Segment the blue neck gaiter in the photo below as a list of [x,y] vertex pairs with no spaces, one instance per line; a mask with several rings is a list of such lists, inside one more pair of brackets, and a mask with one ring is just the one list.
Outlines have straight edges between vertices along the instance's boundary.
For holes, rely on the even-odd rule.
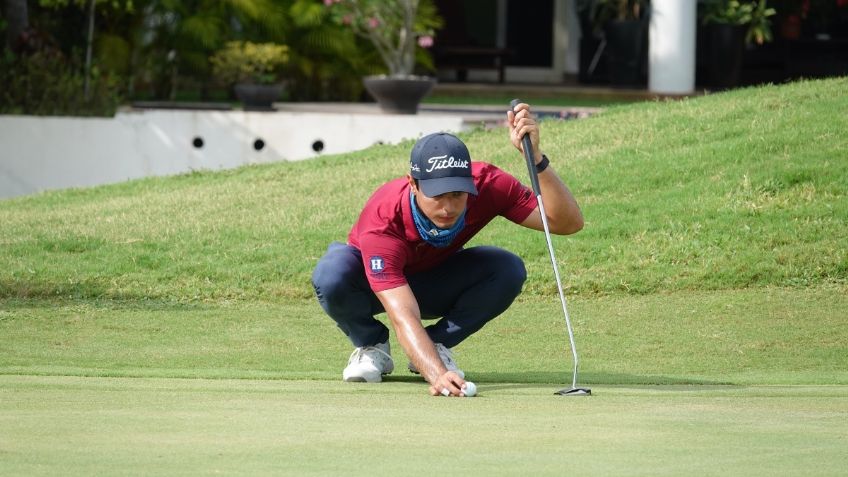
[[410,192],[410,200],[412,213],[415,225],[420,236],[425,242],[435,247],[440,248],[449,246],[454,239],[464,227],[465,223],[465,209],[462,213],[453,226],[449,229],[440,229],[419,210],[416,203],[414,194]]

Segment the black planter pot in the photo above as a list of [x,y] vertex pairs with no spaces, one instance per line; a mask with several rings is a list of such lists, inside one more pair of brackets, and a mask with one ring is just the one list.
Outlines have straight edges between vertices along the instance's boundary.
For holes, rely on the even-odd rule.
[[710,82],[714,87],[723,88],[730,88],[738,85],[744,57],[746,26],[723,24],[713,24],[709,26],[710,50],[709,60]]
[[416,114],[421,101],[432,89],[436,82],[435,78],[416,76],[403,77],[369,76],[363,79],[364,87],[377,102],[383,112],[393,114]]
[[643,83],[641,69],[644,49],[645,21],[640,20],[614,20],[606,24],[605,33],[607,41],[606,50],[608,60],[607,64],[609,77],[612,84],[622,86],[631,86]]
[[234,89],[236,97],[243,103],[245,110],[256,111],[274,111],[273,102],[279,99],[283,89],[283,85],[277,84],[272,85],[252,84],[241,83],[243,84],[236,84]]

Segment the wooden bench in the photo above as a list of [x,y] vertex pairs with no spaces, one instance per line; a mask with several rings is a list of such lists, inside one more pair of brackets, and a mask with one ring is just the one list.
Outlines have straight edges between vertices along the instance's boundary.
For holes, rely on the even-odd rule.
[[467,73],[469,69],[493,69],[498,71],[498,82],[504,84],[506,61],[511,55],[513,50],[507,48],[464,46],[443,46],[434,48],[435,63],[438,68],[453,69],[457,71],[457,80],[463,82],[467,80]]

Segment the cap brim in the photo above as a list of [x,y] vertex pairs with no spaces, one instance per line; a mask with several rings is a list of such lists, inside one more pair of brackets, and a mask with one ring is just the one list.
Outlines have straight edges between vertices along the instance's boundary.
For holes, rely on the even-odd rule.
[[419,187],[422,193],[428,197],[434,197],[445,193],[454,192],[466,192],[476,196],[478,192],[471,177],[445,177],[435,179],[419,180]]

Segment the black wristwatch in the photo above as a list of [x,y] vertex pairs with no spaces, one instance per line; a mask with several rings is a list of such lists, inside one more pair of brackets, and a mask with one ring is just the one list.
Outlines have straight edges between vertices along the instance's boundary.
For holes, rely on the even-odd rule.
[[549,165],[549,160],[546,155],[542,154],[542,159],[539,163],[535,165],[536,169],[536,172],[539,173],[543,172]]

